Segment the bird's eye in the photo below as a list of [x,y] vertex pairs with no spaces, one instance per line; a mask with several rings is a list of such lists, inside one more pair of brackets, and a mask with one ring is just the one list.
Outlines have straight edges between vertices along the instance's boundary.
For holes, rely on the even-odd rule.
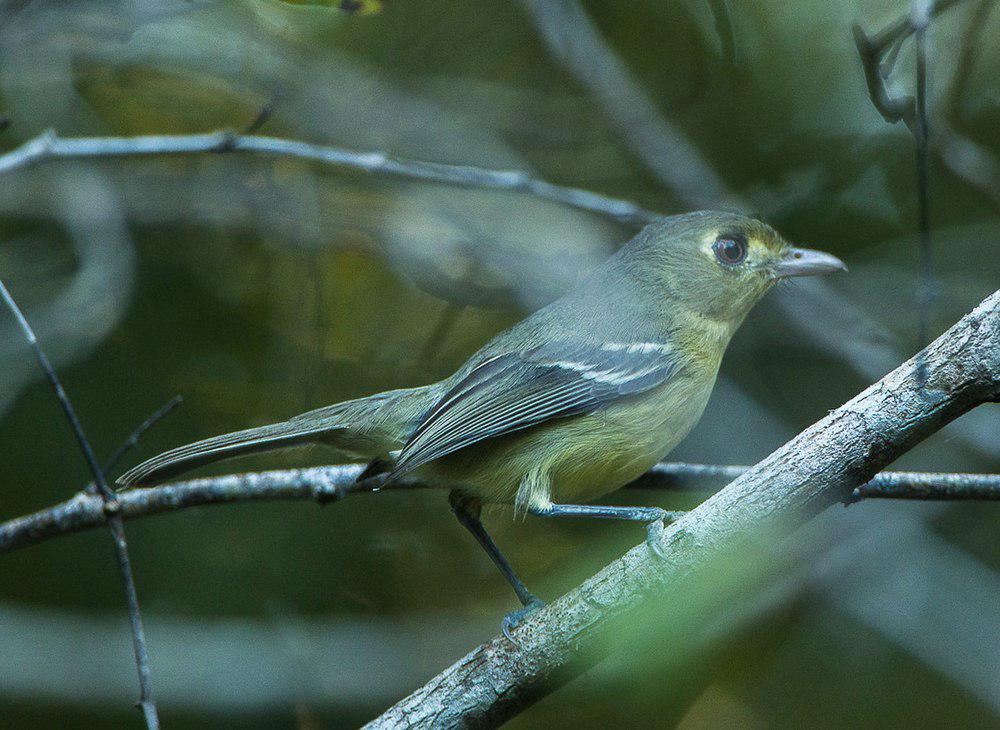
[[718,238],[712,248],[718,260],[722,263],[730,266],[739,264],[743,262],[747,255],[747,245],[746,241],[742,236],[736,235],[726,235]]

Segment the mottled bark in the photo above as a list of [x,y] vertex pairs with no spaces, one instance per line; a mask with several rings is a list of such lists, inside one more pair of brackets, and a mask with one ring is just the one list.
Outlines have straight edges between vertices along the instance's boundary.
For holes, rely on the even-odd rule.
[[[672,583],[695,571],[728,546],[748,538],[765,526],[789,529],[828,504],[850,498],[854,489],[925,437],[977,405],[1000,399],[1000,295],[997,291],[919,354],[791,440],[694,510],[666,528],[661,538],[665,560],[654,555],[645,544],[636,547],[573,591],[541,610],[516,631],[517,647],[501,635],[473,651],[369,724],[367,728],[454,727],[493,727],[516,714],[539,697],[582,671],[600,655],[594,649],[602,626],[632,613]],[[917,378],[918,361],[927,379]]]

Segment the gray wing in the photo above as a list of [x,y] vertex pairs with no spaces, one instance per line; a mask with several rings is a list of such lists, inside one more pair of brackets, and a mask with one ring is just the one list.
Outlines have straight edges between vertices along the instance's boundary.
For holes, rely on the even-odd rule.
[[426,412],[399,455],[391,479],[436,459],[485,439],[527,428],[547,420],[589,413],[608,402],[646,391],[663,383],[679,369],[679,358],[669,344],[653,342],[588,345],[554,342],[526,352],[502,354],[486,360],[478,365]]

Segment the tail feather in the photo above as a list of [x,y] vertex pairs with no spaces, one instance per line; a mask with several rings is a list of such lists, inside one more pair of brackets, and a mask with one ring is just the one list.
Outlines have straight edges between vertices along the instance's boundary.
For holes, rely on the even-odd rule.
[[123,488],[154,484],[203,465],[249,453],[262,452],[307,443],[316,439],[317,435],[324,433],[328,428],[295,427],[290,421],[277,424],[243,430],[206,439],[167,451],[142,463],[123,474],[116,482]]
[[279,423],[242,430],[209,438],[167,451],[142,463],[123,474],[116,482],[123,488],[152,485],[200,466],[241,455],[318,442],[330,444],[352,457],[365,459],[378,458],[401,446],[434,395],[433,386],[391,391],[310,411]]

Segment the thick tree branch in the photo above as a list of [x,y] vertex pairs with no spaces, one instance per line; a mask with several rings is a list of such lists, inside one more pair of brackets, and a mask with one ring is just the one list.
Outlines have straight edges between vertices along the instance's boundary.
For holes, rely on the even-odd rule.
[[[787,529],[820,508],[849,497],[852,490],[925,437],[977,405],[1000,399],[1000,290],[915,357],[806,430],[695,509],[663,530],[661,560],[644,544],[636,547],[585,583],[542,610],[515,631],[516,646],[501,636],[474,650],[367,726],[371,728],[496,726],[583,670],[599,656],[597,641],[603,627],[632,614],[675,581],[697,571],[724,550],[749,539],[764,526]],[[927,371],[922,387],[916,374],[918,358]]]
[[93,137],[59,138],[54,131],[49,131],[0,156],[0,173],[29,166],[48,159],[68,159],[215,153],[250,153],[298,158],[371,173],[481,189],[503,190],[524,193],[609,217],[627,224],[641,225],[663,217],[629,201],[602,195],[579,188],[557,185],[534,177],[525,171],[489,169],[462,165],[454,165],[393,157],[381,152],[362,152],[331,146],[318,145],[305,142],[224,130],[206,134],[154,135],[130,137]]

